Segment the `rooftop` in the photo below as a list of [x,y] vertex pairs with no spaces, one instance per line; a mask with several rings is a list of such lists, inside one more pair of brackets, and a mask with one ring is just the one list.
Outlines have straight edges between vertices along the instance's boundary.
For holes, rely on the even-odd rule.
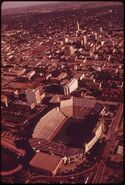
[[61,112],[63,112],[66,116],[73,117],[79,119],[86,117],[93,109],[95,113],[96,112],[100,113],[103,108],[104,107],[100,104],[95,102],[97,101],[96,100],[90,99],[80,98],[76,98],[72,97],[71,99],[66,100],[62,100],[60,104],[60,108]]
[[57,166],[61,159],[62,158],[56,155],[51,155],[41,152],[40,152],[36,153],[36,154],[30,162],[30,164],[31,166],[39,168],[45,170],[52,172]]

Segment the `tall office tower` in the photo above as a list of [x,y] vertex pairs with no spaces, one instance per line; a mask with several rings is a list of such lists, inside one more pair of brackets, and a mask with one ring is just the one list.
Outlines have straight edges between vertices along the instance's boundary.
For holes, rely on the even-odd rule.
[[101,26],[100,28],[100,32],[102,33],[103,32],[103,28]]
[[67,43],[69,42],[69,36],[67,34],[65,38],[64,37],[65,43]]
[[79,22],[77,20],[77,31],[81,30],[80,29]]
[[84,35],[83,38],[84,45],[88,44],[87,43],[87,36]]
[[93,45],[92,48],[92,52],[95,52],[96,50],[96,45]]
[[81,40],[81,46],[85,45],[84,44],[83,40]]
[[70,46],[69,50],[70,48],[70,55],[73,55],[75,51],[74,47],[72,46]]
[[95,34],[94,32],[95,40],[98,40],[98,36],[96,32]]
[[27,101],[30,105],[34,103],[37,105],[41,102],[41,98],[39,89],[28,89],[26,92],[26,97]]

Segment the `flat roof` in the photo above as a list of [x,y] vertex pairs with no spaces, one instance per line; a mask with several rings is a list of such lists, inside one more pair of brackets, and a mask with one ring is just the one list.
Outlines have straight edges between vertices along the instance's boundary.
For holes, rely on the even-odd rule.
[[119,145],[118,147],[117,154],[121,155],[122,157],[123,155],[123,146]]
[[40,85],[33,82],[29,83],[31,82],[26,83],[22,82],[14,82],[12,86],[10,83],[9,88],[16,89],[22,89],[20,90],[24,89],[27,90],[25,89],[32,88],[30,89],[34,88],[33,89],[38,87]]
[[52,103],[59,103],[60,101],[60,97],[62,97],[62,95],[56,94],[56,96],[55,94],[49,102]]
[[61,160],[61,157],[60,157],[56,155],[50,155],[46,153],[42,152],[40,152],[36,153],[36,154],[30,162],[29,164],[34,167],[49,171],[51,172],[56,169],[57,166]]

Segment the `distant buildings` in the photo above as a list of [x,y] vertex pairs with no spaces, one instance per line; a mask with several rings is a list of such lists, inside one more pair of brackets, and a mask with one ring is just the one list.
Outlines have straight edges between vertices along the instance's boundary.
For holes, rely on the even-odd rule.
[[[38,11],[39,19],[34,19],[37,14],[29,12],[28,13],[14,16],[14,21],[9,18],[9,22],[3,19],[2,24],[2,75],[2,94],[1,99],[2,121],[1,119],[2,130],[8,130],[13,133],[29,137],[32,135],[31,141],[33,138],[32,148],[36,154],[30,162],[31,166],[46,175],[56,175],[62,163],[61,157],[67,157],[74,156],[78,159],[80,156],[75,156],[75,154],[84,156],[95,144],[103,135],[103,126],[102,114],[106,115],[103,103],[107,109],[111,106],[107,104],[107,101],[118,102],[115,104],[120,104],[123,100],[123,44],[123,26],[122,10],[114,11],[109,12],[104,7],[102,10],[97,8],[92,11],[87,10],[83,11],[83,9],[68,11],[68,14],[62,11],[55,13],[48,12],[44,17],[42,13]],[[120,143],[117,151],[117,155],[121,162],[123,155],[123,147]],[[33,125],[34,130],[30,129]],[[116,157],[111,159],[115,161]],[[11,28],[11,20],[13,25]],[[20,17],[20,24],[16,24],[19,22]]]
[[84,35],[83,37],[83,41],[84,47],[87,43],[87,36]]
[[77,20],[77,31],[81,30],[80,29],[79,22]]
[[103,32],[103,28],[101,26],[100,28],[100,32],[102,33]]
[[95,40],[98,40],[98,35],[99,34],[95,33],[94,32]]
[[69,42],[69,37],[67,35],[64,40],[65,42],[65,44]]

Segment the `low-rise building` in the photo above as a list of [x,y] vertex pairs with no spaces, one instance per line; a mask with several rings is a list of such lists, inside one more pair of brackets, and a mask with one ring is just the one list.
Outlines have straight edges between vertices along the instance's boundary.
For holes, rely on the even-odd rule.
[[74,78],[73,77],[70,81],[63,86],[64,90],[64,94],[67,95],[68,95],[72,92],[78,88],[78,79]]
[[30,89],[26,90],[26,98],[28,103],[31,104],[35,103],[37,106],[45,96],[44,92],[43,94],[41,94],[39,89],[35,88],[37,89]]
[[58,172],[64,162],[63,162],[64,160],[60,157],[56,155],[51,155],[46,153],[40,152],[36,153],[36,154],[30,162],[29,164],[38,171],[43,172],[45,174],[49,174],[55,176]]

